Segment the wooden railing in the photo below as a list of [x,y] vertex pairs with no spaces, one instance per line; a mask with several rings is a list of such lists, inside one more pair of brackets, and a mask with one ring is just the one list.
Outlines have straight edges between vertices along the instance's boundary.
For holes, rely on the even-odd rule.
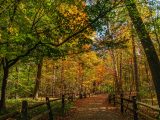
[[[128,110],[132,113],[133,117],[134,120],[140,120],[141,118],[145,118],[147,120],[160,120],[160,108],[155,107],[138,101],[137,100],[136,96],[131,96],[131,99],[124,97],[122,93],[120,96],[117,96],[113,94],[114,95],[109,95],[109,103],[113,103],[115,107],[117,103],[118,104],[120,105],[120,110],[122,114]],[[144,110],[149,109],[151,110],[148,112]],[[143,108],[143,109],[140,108],[144,107]]]
[[48,97],[46,97],[46,102],[44,102],[30,106],[28,106],[28,102],[26,101],[22,101],[21,111],[19,111],[21,112],[17,111],[10,113],[0,116],[0,120],[5,120],[9,118],[16,118],[17,116],[21,116],[19,117],[23,120],[28,120],[29,118],[28,115],[29,117],[29,111],[36,109],[38,107],[42,107],[40,106],[46,105],[47,109],[46,111],[37,115],[32,118],[30,118],[32,120],[37,120],[41,118],[45,115],[47,115],[49,118],[49,120],[53,120],[53,115],[50,103],[56,101],[60,100],[62,105],[61,108],[62,106],[62,115],[64,115],[65,111],[65,107],[66,101],[74,101],[74,99],[78,99],[78,98],[80,99],[88,97],[86,96],[88,95],[90,98],[90,94],[79,94],[78,95],[76,98],[73,94],[71,96],[69,92],[68,94],[64,95],[63,94],[61,98],[58,98],[51,100],[50,101]]
[[[28,106],[28,102],[24,100],[25,101],[22,101],[21,111],[19,111],[21,112],[17,111],[10,113],[0,116],[0,120],[5,120],[9,118],[16,118],[16,116],[21,116],[19,117],[23,120],[28,120],[28,115],[29,117],[28,112],[28,111],[32,110],[38,107],[42,106],[46,104],[47,106],[47,112],[46,110],[43,114],[45,113],[45,116],[48,112],[50,118],[53,117],[50,104],[51,102],[60,100],[62,100],[58,98],[51,100],[50,101],[48,97],[46,97],[46,102],[41,103],[33,105],[34,106]],[[38,120],[38,116],[40,117],[43,115],[38,115],[36,116],[33,118],[30,119],[36,120],[36,117]]]

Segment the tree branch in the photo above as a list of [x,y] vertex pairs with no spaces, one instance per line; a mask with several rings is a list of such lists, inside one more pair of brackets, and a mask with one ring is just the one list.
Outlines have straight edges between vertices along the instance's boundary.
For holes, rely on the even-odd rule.
[[14,5],[13,13],[11,17],[10,18],[11,24],[13,22],[17,9],[18,5],[20,1],[21,0],[15,0]]
[[83,32],[88,28],[91,26],[101,18],[103,18],[107,13],[111,11],[116,7],[123,1],[121,0],[118,2],[118,3],[111,7],[107,10],[102,12],[102,10],[97,17],[91,22],[86,25],[85,27],[71,35],[72,36],[68,36],[65,40],[58,44],[50,43],[42,43],[44,44],[48,44],[55,47],[58,47],[62,45],[70,40],[72,39],[70,38],[72,38]]
[[13,59],[8,61],[8,66],[10,67],[14,65],[16,63],[22,58],[28,55],[34,50],[39,46],[37,45],[43,44],[47,44],[51,45],[55,47],[58,47],[69,41],[70,39],[76,36],[84,31],[93,24],[101,18],[105,16],[106,14],[112,10],[117,6],[118,6],[120,2],[118,2],[118,3],[111,7],[109,7],[111,8],[107,10],[103,12],[102,12],[90,23],[80,30],[76,32],[75,33],[68,37],[62,42],[58,44],[48,43],[43,43],[40,41],[31,48],[26,51],[27,52],[23,54],[18,56],[17,57]]
[[33,48],[28,49],[26,53],[23,54],[18,56],[15,58],[9,61],[8,62],[8,66],[10,67],[14,65],[16,63],[22,58],[28,55],[34,50],[38,47],[39,44],[40,46],[41,42],[42,41],[39,42],[32,47]]

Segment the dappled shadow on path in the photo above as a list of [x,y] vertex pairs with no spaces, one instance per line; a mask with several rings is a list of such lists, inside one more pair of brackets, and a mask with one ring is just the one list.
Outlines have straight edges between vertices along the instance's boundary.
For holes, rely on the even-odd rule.
[[118,108],[111,106],[113,105],[108,104],[108,99],[107,101],[108,96],[104,94],[102,95],[96,95],[89,98],[77,100],[75,103],[75,107],[71,109],[66,117],[60,120],[130,120],[120,114],[119,110],[116,109]]

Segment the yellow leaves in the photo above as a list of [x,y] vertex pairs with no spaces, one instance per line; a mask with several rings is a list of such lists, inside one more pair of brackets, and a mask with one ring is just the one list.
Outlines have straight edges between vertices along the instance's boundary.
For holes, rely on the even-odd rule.
[[14,27],[15,26],[11,26],[7,28],[8,33],[13,34],[19,33],[18,32],[18,28]]
[[26,10],[25,6],[26,8],[25,3],[24,5],[21,1],[19,4],[19,9],[21,9],[21,11],[23,11],[24,14],[26,11]]
[[32,24],[32,20],[26,16],[24,18],[31,24]]
[[83,86],[86,87],[90,86],[92,83],[90,80],[87,80],[83,82]]
[[112,79],[111,80],[107,80],[104,82],[108,85],[111,85],[112,86],[114,81]]
[[120,39],[125,38],[129,39],[131,35],[130,34],[130,26],[127,24],[123,24],[125,25],[121,25],[116,33],[116,38]]
[[71,29],[74,29],[78,26],[82,26],[86,23],[88,19],[86,14],[87,13],[83,12],[83,10],[79,8],[75,5],[65,4],[67,3],[62,3],[58,9],[59,12],[64,15],[65,18],[69,21],[68,24]]
[[144,22],[148,22],[150,17],[151,17],[151,11],[150,11],[148,6],[147,3],[139,4],[137,2],[137,7],[139,12],[141,15],[141,17]]
[[60,13],[62,13],[66,18],[69,14],[72,15],[76,15],[78,12],[78,10],[76,6],[71,5],[63,3],[62,3],[58,9]]
[[63,3],[62,3],[58,9],[60,13],[61,13],[66,17],[69,15],[78,15],[82,17],[86,17],[86,14],[76,6],[75,5],[71,5]]
[[89,52],[87,53],[82,55],[81,58],[82,61],[89,66],[93,66],[95,63],[99,62],[99,60],[95,52]]
[[9,33],[13,33],[13,31],[14,31],[12,27],[9,27],[8,30]]
[[25,7],[25,5],[21,2],[20,4],[19,2],[19,7],[20,9],[24,9]]

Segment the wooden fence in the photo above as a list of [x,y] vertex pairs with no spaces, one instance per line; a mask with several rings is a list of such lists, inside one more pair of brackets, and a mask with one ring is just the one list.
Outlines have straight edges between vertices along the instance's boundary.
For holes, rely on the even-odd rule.
[[[48,97],[46,97],[46,102],[40,103],[41,104],[36,104],[32,106],[28,106],[28,102],[26,101],[22,101],[21,111],[19,112],[17,111],[10,113],[0,116],[0,120],[5,120],[11,118],[16,118],[16,116],[20,116],[20,119],[25,120],[29,120],[29,115],[28,113],[29,111],[41,106],[46,105],[47,109],[48,110],[40,114],[35,116],[36,117],[31,118],[31,120],[37,120],[41,118],[41,117],[45,115],[49,116],[49,120],[53,120],[53,116],[50,103],[55,101],[62,100],[58,98],[51,100],[50,101]],[[66,105],[61,105],[64,106]],[[63,97],[62,99],[64,99]],[[64,102],[63,104],[65,104]]]
[[[133,117],[134,120],[140,120],[140,118],[142,118],[148,120],[160,120],[160,108],[155,107],[138,101],[137,100],[136,96],[131,96],[131,99],[124,97],[122,93],[120,96],[116,96],[114,93],[113,95],[109,95],[109,103],[113,103],[115,107],[117,103],[118,104],[120,105],[120,110],[122,114],[128,110],[132,113]],[[146,110],[150,109],[149,110],[149,111]]]
[[32,120],[37,120],[45,116],[48,116],[49,118],[49,120],[53,120],[53,115],[50,103],[56,101],[60,100],[62,104],[62,115],[64,115],[65,111],[65,104],[67,100],[69,101],[73,101],[75,99],[80,98],[78,99],[86,98],[88,94],[89,98],[90,96],[89,92],[87,95],[86,93],[82,94],[78,94],[78,95],[76,98],[75,95],[68,93],[69,94],[62,95],[62,97],[61,98],[57,98],[52,100],[49,100],[49,97],[46,97],[46,102],[41,103],[33,105],[34,106],[28,106],[28,102],[26,101],[22,101],[21,110],[20,112],[17,111],[10,113],[0,116],[0,120],[5,120],[9,118],[16,118],[16,116],[21,116],[19,117],[23,120],[29,120],[29,113],[30,110],[34,110],[36,108],[41,106],[46,105],[47,109],[46,111],[37,115],[32,118],[30,118]]

